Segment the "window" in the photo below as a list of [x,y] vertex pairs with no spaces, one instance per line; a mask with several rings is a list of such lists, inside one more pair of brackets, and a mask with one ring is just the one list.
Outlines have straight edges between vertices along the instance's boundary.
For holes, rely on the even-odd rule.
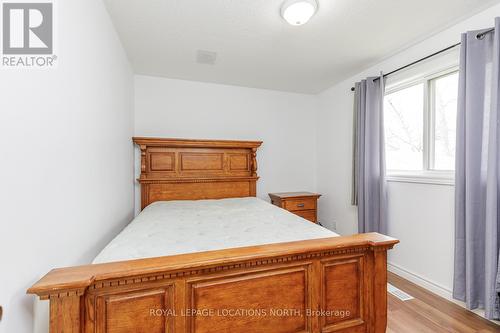
[[431,81],[431,96],[432,106],[431,108],[433,137],[431,148],[432,154],[430,162],[431,168],[437,170],[454,170],[455,166],[456,123],[457,113],[458,77],[458,72],[435,79]]
[[458,88],[458,73],[456,69],[427,77],[388,89],[385,98],[384,104],[386,151],[386,165],[390,179],[396,177],[408,178],[413,176],[413,180],[435,178],[446,179],[450,180],[453,176],[455,161],[456,121]]

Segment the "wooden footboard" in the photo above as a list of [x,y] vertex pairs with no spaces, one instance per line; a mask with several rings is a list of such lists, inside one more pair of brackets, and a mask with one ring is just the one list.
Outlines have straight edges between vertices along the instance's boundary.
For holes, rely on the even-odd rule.
[[249,247],[148,259],[66,268],[52,270],[27,291],[50,301],[50,333],[134,333],[179,332],[201,333],[218,332],[244,333],[281,332],[368,332],[381,333],[386,331],[387,304],[386,285],[387,281],[386,253],[399,241],[379,234],[372,233],[351,236]]

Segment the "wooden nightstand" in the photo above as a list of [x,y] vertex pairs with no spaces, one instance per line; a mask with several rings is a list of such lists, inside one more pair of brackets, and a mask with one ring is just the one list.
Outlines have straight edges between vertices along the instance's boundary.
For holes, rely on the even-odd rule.
[[284,193],[269,193],[272,203],[277,206],[287,210],[308,220],[312,222],[317,223],[317,200],[322,195],[308,192],[286,192]]

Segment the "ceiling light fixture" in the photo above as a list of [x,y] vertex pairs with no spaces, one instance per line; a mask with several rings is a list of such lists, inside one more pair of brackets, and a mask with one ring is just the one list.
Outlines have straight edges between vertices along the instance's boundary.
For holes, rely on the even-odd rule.
[[316,0],[288,0],[283,3],[281,10],[281,15],[289,24],[297,26],[307,23],[316,12],[318,8],[318,4]]

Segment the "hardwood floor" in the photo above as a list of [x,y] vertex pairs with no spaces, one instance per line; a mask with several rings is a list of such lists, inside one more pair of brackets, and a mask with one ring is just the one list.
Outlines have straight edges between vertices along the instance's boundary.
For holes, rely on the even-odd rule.
[[391,284],[413,296],[415,299],[403,302],[389,293],[388,302],[388,324],[387,333],[468,333],[472,333],[476,332],[485,333],[489,332],[496,333],[500,332],[500,326],[481,317],[406,280],[394,274],[389,273],[388,279]]

